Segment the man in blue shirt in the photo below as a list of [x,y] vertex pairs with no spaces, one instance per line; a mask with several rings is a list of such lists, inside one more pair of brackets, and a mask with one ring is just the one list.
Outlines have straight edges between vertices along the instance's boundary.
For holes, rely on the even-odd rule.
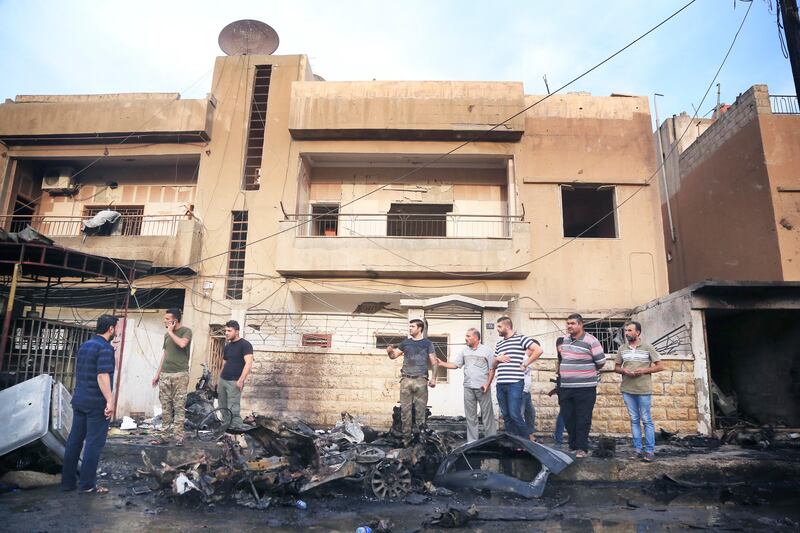
[[[75,369],[76,381],[72,402],[73,410],[73,418],[71,430],[66,444],[61,483],[61,488],[64,492],[79,489],[84,492],[106,493],[109,489],[96,486],[96,474],[101,452],[105,444],[110,421],[114,412],[114,402],[112,392],[112,385],[115,366],[115,354],[110,342],[114,335],[118,318],[108,315],[101,315],[97,321],[95,336],[81,345],[78,350]],[[79,481],[77,474],[77,468],[82,449],[83,455]]]

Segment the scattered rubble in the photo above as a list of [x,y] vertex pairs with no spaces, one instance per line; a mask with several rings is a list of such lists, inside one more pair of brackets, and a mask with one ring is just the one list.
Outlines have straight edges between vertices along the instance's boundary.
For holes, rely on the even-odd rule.
[[[239,504],[258,509],[265,509],[278,497],[295,497],[322,485],[338,480],[362,483],[368,496],[380,499],[403,499],[416,488],[423,489],[425,481],[432,478],[436,468],[452,448],[452,439],[426,428],[415,436],[410,447],[403,447],[399,435],[392,431],[380,434],[359,424],[349,413],[342,413],[342,419],[329,431],[318,432],[301,420],[256,416],[248,420],[254,428],[237,435],[226,435],[217,440],[223,451],[219,459],[213,460],[204,455],[189,463],[174,466],[163,463],[156,466],[144,450],[142,456],[146,472],[156,478],[162,487],[171,487],[175,494],[182,496],[195,492],[206,504],[231,497]],[[443,492],[431,485],[429,490]]]

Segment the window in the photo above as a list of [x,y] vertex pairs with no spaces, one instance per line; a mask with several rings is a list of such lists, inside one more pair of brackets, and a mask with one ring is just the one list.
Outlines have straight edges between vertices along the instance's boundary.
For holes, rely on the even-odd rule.
[[83,218],[92,218],[100,212],[109,209],[120,213],[122,220],[122,228],[121,226],[122,235],[129,236],[141,235],[143,218],[144,206],[139,205],[115,206],[90,206],[84,207]]
[[614,186],[566,185],[561,185],[564,237],[597,238],[617,238]]
[[226,298],[230,299],[241,300],[243,295],[243,290],[245,266],[245,258],[248,224],[248,211],[232,211],[232,227],[229,251],[226,285]]
[[590,319],[586,319],[585,327],[585,331],[596,337],[603,347],[604,352],[608,354],[617,352],[618,348],[624,341],[622,330],[625,320],[612,320],[606,319],[595,321]]
[[312,235],[319,236],[336,236],[338,233],[338,224],[339,204],[314,204],[312,207]]
[[[433,342],[436,355],[440,361],[448,361],[448,336],[429,336],[428,339]],[[441,367],[437,367],[435,377],[436,383],[446,383],[448,380],[448,369]]]
[[[448,336],[431,336],[427,338],[433,342],[436,355],[442,361],[448,361]],[[390,344],[397,346],[401,342],[407,338],[407,336],[392,335],[384,334],[385,335],[378,334],[376,337],[376,348],[380,349],[384,349]],[[448,379],[447,369],[439,367],[436,371],[436,383],[446,383]]]
[[256,65],[250,107],[245,157],[243,173],[243,190],[259,190],[260,184],[263,149],[267,119],[267,112],[271,70],[271,65]]
[[405,336],[394,335],[386,334],[382,335],[377,333],[376,338],[375,347],[378,349],[384,349],[391,344],[396,346],[405,339],[409,337]]
[[307,347],[313,347],[330,348],[332,345],[332,334],[312,333],[314,334],[302,334],[302,346]]
[[387,236],[394,236],[447,237],[447,214],[453,211],[453,204],[405,204],[395,203],[391,205],[387,219]]

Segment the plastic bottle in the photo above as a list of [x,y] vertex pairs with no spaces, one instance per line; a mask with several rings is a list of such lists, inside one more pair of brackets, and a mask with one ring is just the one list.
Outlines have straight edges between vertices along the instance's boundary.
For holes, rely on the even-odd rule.
[[372,533],[373,531],[371,527],[367,526],[361,526],[356,529],[356,533]]
[[305,501],[298,499],[297,501],[296,499],[295,506],[296,508],[302,510],[306,510],[307,508],[307,504]]

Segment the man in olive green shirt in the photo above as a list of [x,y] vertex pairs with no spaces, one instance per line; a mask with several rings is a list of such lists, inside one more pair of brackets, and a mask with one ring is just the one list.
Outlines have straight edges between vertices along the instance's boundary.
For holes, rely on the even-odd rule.
[[166,331],[164,338],[162,359],[157,372],[152,381],[152,387],[159,385],[159,397],[162,409],[162,436],[150,444],[165,444],[173,435],[177,446],[183,445],[184,433],[185,406],[189,376],[189,361],[192,333],[191,329],[180,324],[182,314],[180,309],[174,308],[167,310],[164,316]]
[[[621,388],[624,401],[630,417],[633,441],[637,456],[641,457],[645,462],[651,462],[654,458],[655,435],[654,426],[651,415],[652,379],[651,374],[663,370],[658,352],[651,345],[641,341],[641,323],[634,321],[627,321],[623,327],[626,343],[619,347],[616,357],[615,372],[623,375]],[[640,423],[644,426],[645,450],[642,455],[642,434]]]

